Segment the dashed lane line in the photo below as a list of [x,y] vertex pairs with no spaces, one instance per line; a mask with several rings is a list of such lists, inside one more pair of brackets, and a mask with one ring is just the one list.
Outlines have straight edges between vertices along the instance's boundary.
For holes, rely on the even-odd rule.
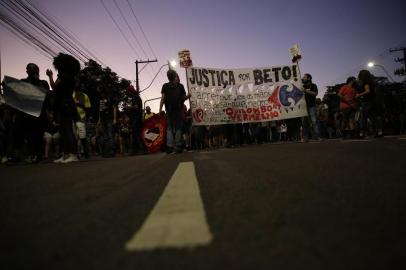
[[391,139],[398,138],[398,136],[396,135],[385,135],[384,138],[387,139]]
[[347,140],[342,140],[341,142],[345,143],[352,142],[370,142],[375,140],[367,139],[349,139]]
[[213,238],[208,225],[201,196],[193,162],[182,162],[178,166],[157,203],[141,227],[125,245],[126,251],[140,251],[169,248],[191,248],[210,244]]

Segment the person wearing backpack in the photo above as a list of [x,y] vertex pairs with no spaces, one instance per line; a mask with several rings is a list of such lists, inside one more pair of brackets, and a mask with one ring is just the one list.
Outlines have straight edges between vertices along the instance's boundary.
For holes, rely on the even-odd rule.
[[160,115],[164,104],[165,108],[167,120],[167,153],[171,153],[174,151],[178,153],[182,152],[182,108],[185,100],[189,98],[191,94],[187,95],[184,86],[179,82],[179,78],[177,73],[173,70],[168,70],[167,75],[169,82],[164,84],[161,91],[161,100],[159,110]]

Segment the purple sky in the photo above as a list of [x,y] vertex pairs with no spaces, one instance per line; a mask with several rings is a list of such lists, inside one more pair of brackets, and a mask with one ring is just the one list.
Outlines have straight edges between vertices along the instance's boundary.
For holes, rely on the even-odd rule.
[[[165,64],[167,60],[177,59],[177,52],[185,48],[190,49],[194,66],[221,68],[240,68],[263,67],[291,63],[288,49],[297,42],[302,49],[301,73],[312,73],[315,82],[320,87],[320,96],[324,93],[326,85],[331,85],[342,82],[350,75],[355,75],[368,61],[372,60],[385,66],[395,80],[401,79],[393,75],[393,69],[401,66],[394,63],[392,59],[402,55],[385,53],[390,48],[406,44],[406,38],[404,13],[406,5],[403,0],[369,1],[364,0],[356,1],[324,1],[320,0],[302,1],[239,1],[157,0],[140,1],[130,0],[137,16],[140,21],[159,60],[158,64],[152,64],[140,74],[141,89],[150,83],[153,76],[161,65]],[[57,19],[59,23],[70,30],[84,45],[122,77],[135,80],[135,59],[146,58],[125,24],[112,0],[104,0],[136,50],[139,56],[127,44],[107,14],[99,0],[32,0],[42,6]],[[25,77],[25,65],[29,62],[35,62],[41,67],[41,77],[45,79],[45,69],[53,66],[51,61],[20,41],[0,25],[0,42],[2,58],[2,74],[19,78]],[[131,12],[126,0],[117,0],[149,58],[154,58]],[[150,88],[142,94],[143,99],[159,97],[162,83],[166,81],[164,71]],[[371,70],[376,76],[385,75],[380,69],[375,67]],[[184,83],[184,71],[177,68]],[[153,110],[157,111],[158,103],[151,103]]]

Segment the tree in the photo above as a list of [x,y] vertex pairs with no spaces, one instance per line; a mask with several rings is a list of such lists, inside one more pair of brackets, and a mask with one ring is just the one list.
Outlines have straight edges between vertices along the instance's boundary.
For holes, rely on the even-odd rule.
[[127,88],[131,85],[131,81],[123,78],[118,77],[117,73],[113,72],[109,67],[104,68],[94,60],[90,60],[85,63],[85,67],[81,70],[79,79],[80,83],[80,87],[82,91],[86,93],[89,97],[92,104],[92,114],[96,119],[98,116],[99,106],[99,102],[101,95],[112,101],[121,104],[129,102],[128,97]]

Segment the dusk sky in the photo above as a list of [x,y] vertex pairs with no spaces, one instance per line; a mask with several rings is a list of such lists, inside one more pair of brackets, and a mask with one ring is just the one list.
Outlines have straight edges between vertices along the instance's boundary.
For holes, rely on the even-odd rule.
[[[343,82],[349,75],[355,75],[371,60],[385,66],[395,80],[400,80],[393,73],[394,68],[400,68],[400,63],[394,63],[393,59],[403,55],[387,53],[389,48],[406,45],[405,16],[406,1],[397,0],[377,1],[324,1],[320,0],[304,1],[218,1],[177,0],[165,1],[151,0],[145,1],[129,0],[143,28],[158,59],[158,64],[152,64],[140,74],[141,89],[148,85],[156,71],[168,60],[177,59],[177,53],[182,49],[190,49],[194,66],[220,68],[241,68],[264,67],[291,63],[289,48],[296,43],[300,45],[303,57],[300,66],[302,73],[312,73],[315,82],[319,87],[319,97],[324,93],[326,86]],[[126,0],[116,0],[123,12],[147,55],[144,54],[129,30],[112,0],[103,0],[137,52],[132,50],[120,33],[103,7],[100,0],[35,0],[64,27],[68,29],[93,53],[121,77],[131,80],[135,79],[135,59],[155,58],[133,16]],[[2,66],[2,76],[7,75],[19,78],[25,77],[25,67],[28,62],[35,62],[40,66],[42,79],[46,79],[45,70],[52,67],[52,62],[19,40],[0,25]],[[164,68],[155,83],[141,95],[143,99],[159,97],[162,83],[166,81]],[[370,70],[376,75],[383,76],[383,71],[376,67]],[[182,82],[186,83],[184,72],[178,67]],[[158,102],[151,103],[153,110],[157,112]]]

